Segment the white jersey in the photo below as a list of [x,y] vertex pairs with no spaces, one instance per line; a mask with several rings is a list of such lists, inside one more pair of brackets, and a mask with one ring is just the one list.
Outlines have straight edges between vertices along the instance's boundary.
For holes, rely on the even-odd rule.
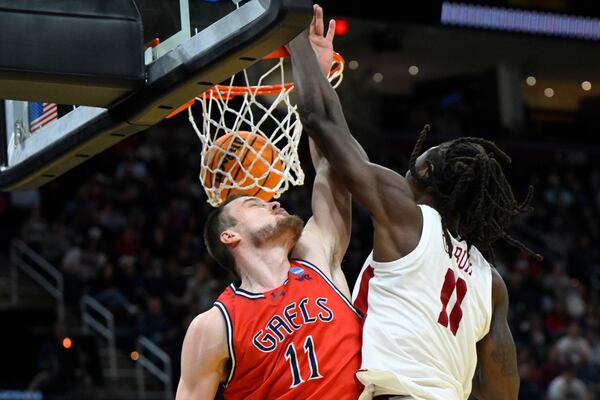
[[477,361],[476,343],[488,334],[492,313],[492,271],[490,265],[474,246],[467,255],[467,245],[452,238],[454,249],[450,259],[446,249],[439,212],[430,207],[419,204],[423,217],[423,226],[420,241],[412,252],[398,260],[390,262],[374,262],[371,254],[366,261],[353,292],[354,305],[365,314],[363,331],[362,368],[356,375],[366,387],[360,400],[383,394],[408,395],[416,399],[464,400],[468,398]]

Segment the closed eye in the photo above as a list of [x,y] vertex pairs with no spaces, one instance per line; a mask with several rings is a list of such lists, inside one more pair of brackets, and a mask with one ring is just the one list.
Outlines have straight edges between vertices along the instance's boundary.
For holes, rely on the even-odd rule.
[[262,207],[266,206],[266,203],[263,202],[256,198],[250,198],[244,201],[244,205],[250,207]]

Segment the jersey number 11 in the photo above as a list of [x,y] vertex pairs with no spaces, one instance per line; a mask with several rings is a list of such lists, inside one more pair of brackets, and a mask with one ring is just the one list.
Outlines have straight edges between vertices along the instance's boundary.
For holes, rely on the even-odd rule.
[[[292,375],[292,383],[290,388],[296,387],[305,381],[302,378],[296,350],[293,343],[290,343],[287,348],[285,354],[285,358],[289,361]],[[306,338],[304,345],[304,351],[308,358],[311,372],[308,380],[323,378],[318,371],[318,361],[315,352],[312,336],[308,335]]]
[[[438,323],[451,330],[454,336],[456,336],[463,314],[461,307],[461,304],[467,292],[467,286],[466,281],[461,278],[456,279],[453,270],[449,268],[445,276],[444,283],[442,287],[440,297],[442,304],[442,309],[438,318]],[[450,313],[448,317],[447,306],[449,301],[454,291],[456,291],[456,302]]]

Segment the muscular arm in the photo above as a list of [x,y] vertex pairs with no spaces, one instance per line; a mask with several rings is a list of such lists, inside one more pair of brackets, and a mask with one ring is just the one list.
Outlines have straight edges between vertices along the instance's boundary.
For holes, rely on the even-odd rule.
[[[326,274],[330,276],[338,288],[349,296],[350,294],[345,277],[341,269],[341,262],[349,244],[351,228],[351,212],[352,206],[350,193],[342,184],[333,171],[329,163],[322,155],[312,139],[309,139],[311,157],[316,173],[312,193],[311,206],[313,215],[306,225],[301,238],[293,251],[293,256],[306,259],[322,268]],[[315,6],[313,19],[310,29],[310,41],[314,50],[322,60],[319,64],[322,73],[326,73],[331,65],[333,49],[334,24],[330,24],[328,33],[324,36],[322,8]]]
[[328,161],[322,157],[314,142],[310,140],[311,155],[316,172],[311,201],[313,216],[307,225],[314,223],[318,228],[321,243],[325,245],[328,259],[332,268],[332,275],[338,269],[349,244],[352,224],[352,209],[351,194],[343,185],[334,173]]
[[293,256],[306,259],[317,265],[333,280],[337,287],[350,297],[350,292],[341,267],[341,262],[349,244],[352,224],[352,206],[350,193],[337,178],[326,159],[322,158],[312,140],[310,144],[312,157],[316,172],[312,194],[311,204],[313,215],[305,226],[302,236],[293,252]]
[[225,378],[229,358],[227,346],[225,321],[217,308],[213,307],[212,309],[196,317],[189,326],[183,343],[181,361],[181,376],[177,390],[176,400],[213,400],[219,385]]
[[493,313],[489,332],[483,339],[477,343],[478,367],[473,380],[473,395],[480,400],[517,400],[520,382],[518,372],[515,345],[507,322],[508,306],[509,302],[506,285],[497,271],[493,269],[492,281]]
[[336,93],[320,70],[316,59],[305,32],[290,43],[295,87],[297,92],[300,115],[306,132],[316,143],[338,177],[350,191],[354,197],[371,212],[375,229],[375,257],[380,261],[389,261],[400,257],[414,249],[420,236],[422,217],[405,178],[390,170],[369,162],[361,147],[351,135]]

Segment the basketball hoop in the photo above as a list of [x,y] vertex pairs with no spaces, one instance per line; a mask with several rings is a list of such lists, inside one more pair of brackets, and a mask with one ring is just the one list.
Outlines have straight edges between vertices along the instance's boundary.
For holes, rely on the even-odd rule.
[[[304,173],[299,162],[298,151],[302,128],[296,106],[292,104],[289,95],[293,88],[293,83],[286,81],[284,61],[289,58],[289,53],[283,48],[262,59],[273,60],[274,65],[257,78],[257,83],[252,82],[246,69],[231,77],[227,85],[217,85],[183,105],[168,116],[170,118],[187,108],[190,123],[202,142],[200,177],[210,204],[216,207],[223,201],[224,194],[265,192],[276,199],[292,185],[297,186],[304,184]],[[237,132],[251,132],[265,139],[265,148],[271,146],[275,149],[268,160],[262,159],[263,150],[253,148],[253,143],[249,143]],[[344,60],[340,54],[334,52],[334,59],[328,78],[335,89],[343,80]],[[245,162],[246,154],[271,167],[256,177],[251,173],[255,163]],[[196,101],[200,103],[202,111],[202,125],[200,130],[193,115],[192,106]],[[216,141],[225,135],[233,135],[234,139],[226,143],[239,143],[233,148],[224,148]],[[272,183],[274,174],[279,175],[277,185],[265,185],[266,177]],[[269,104],[259,101],[260,96],[274,95],[274,100],[268,99]],[[228,162],[214,162],[214,151],[218,151],[220,157]],[[243,79],[243,85],[233,85],[236,77]],[[230,168],[232,158],[236,165]],[[222,168],[224,164],[229,165],[228,169]]]
[[[289,91],[293,90],[294,84],[290,82],[278,84],[268,85],[258,84],[254,86],[239,86],[217,85],[201,95],[204,97],[211,96],[227,96],[231,98],[238,96],[249,95],[253,95],[257,96],[278,94],[283,91]],[[333,60],[333,64],[328,76],[328,78],[335,89],[340,84],[343,77],[344,63],[343,57],[338,53],[334,51]],[[268,55],[263,59],[273,59],[277,58],[284,59],[289,57],[289,53],[284,48]]]

